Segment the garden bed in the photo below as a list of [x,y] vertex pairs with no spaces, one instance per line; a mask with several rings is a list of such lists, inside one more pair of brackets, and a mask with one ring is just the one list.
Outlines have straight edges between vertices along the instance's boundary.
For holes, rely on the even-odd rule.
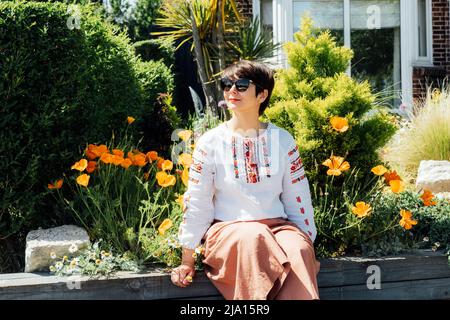
[[[447,257],[442,252],[429,250],[419,250],[407,254],[378,258],[346,257],[321,259],[321,268],[318,278],[321,299],[325,300],[334,299],[340,300],[355,299],[448,299],[450,295],[450,270]],[[53,276],[47,273],[17,273],[0,275],[0,300],[18,299],[150,299],[222,299],[219,293],[202,272],[198,272],[193,285],[187,288],[178,288],[171,283],[169,274],[160,269],[154,269],[143,273],[120,272],[109,278],[90,279],[86,277],[61,277]],[[372,283],[374,276],[372,268],[368,270],[368,266],[378,266],[380,273],[380,289],[368,289],[367,282]]]

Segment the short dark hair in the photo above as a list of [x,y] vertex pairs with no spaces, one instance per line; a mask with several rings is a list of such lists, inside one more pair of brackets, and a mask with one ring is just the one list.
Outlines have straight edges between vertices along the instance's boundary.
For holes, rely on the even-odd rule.
[[232,78],[232,77],[245,78],[252,80],[256,86],[256,95],[262,92],[266,89],[268,90],[268,95],[266,99],[261,103],[259,110],[259,117],[263,114],[269,103],[270,98],[274,87],[274,71],[264,64],[259,62],[246,60],[240,60],[236,62],[224,69],[222,76]]

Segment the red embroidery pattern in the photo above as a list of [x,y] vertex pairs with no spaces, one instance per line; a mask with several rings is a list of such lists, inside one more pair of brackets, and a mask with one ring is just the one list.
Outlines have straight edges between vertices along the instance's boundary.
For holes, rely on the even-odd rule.
[[190,178],[188,180],[193,182],[194,184],[198,184],[199,182],[199,180],[192,177],[188,177]]
[[311,237],[312,235],[311,231],[308,231],[308,233]]
[[307,226],[309,226],[309,222],[308,219],[305,219],[304,221]]
[[297,202],[301,203],[301,197],[299,196],[296,197]]
[[265,137],[262,137],[263,152],[264,156],[264,162],[266,170],[266,176],[270,178],[271,177],[270,170],[270,164],[268,158],[268,151],[266,142]]
[[237,160],[236,141],[236,137],[232,137],[232,147],[233,161],[235,177],[236,178],[238,179],[239,177],[238,165]]
[[[298,146],[296,145],[293,149],[288,152],[288,154],[290,162],[290,168],[291,180],[292,184],[294,184],[304,179],[305,175],[303,169],[303,163],[298,151]],[[291,161],[292,156],[296,159],[292,160]]]
[[256,160],[256,156],[254,150],[255,145],[254,145],[253,141],[245,139],[244,142],[244,148],[245,164],[247,183],[255,183],[260,181],[259,173],[258,168],[258,164]]
[[299,177],[293,180],[292,179],[292,184],[294,184],[304,179],[305,177],[305,175],[303,175]]
[[199,148],[197,148],[194,153],[192,159],[194,160],[193,161],[190,167],[190,172],[194,173],[194,172],[200,175],[202,174],[202,170],[204,162],[205,157],[207,156],[207,152]]
[[289,157],[294,153],[297,151],[298,151],[298,146],[295,146],[293,150],[292,148],[291,152],[290,150],[288,154]]
[[305,214],[305,211],[303,207],[301,207],[300,210],[301,214]]
[[302,160],[301,159],[299,155],[295,160],[291,162],[291,174],[293,174],[297,172],[298,171],[303,168]]
[[198,159],[194,157],[193,158],[193,162],[190,167],[190,170],[194,171],[199,174],[201,175],[202,173],[202,166],[203,162]]

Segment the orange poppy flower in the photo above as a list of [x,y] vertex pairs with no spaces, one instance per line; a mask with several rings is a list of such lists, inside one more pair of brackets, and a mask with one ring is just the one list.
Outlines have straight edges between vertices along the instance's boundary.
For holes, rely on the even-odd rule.
[[433,206],[437,204],[437,202],[432,200],[435,197],[431,191],[426,189],[425,189],[423,193],[420,198],[421,198],[425,206]]
[[108,164],[112,163],[112,155],[108,153],[103,153],[100,157],[100,161],[101,161],[106,164]]
[[399,176],[395,170],[391,172],[386,172],[384,175],[384,176],[385,181],[388,185],[391,180],[402,180],[400,176]]
[[330,118],[330,122],[334,130],[335,130],[342,133],[343,132],[347,131],[349,127],[348,125],[348,121],[346,118],[335,116],[334,116]]
[[[90,145],[89,144],[88,149],[95,157],[101,157],[102,154],[106,153],[110,152],[109,151],[106,145],[102,145],[98,146],[94,145]],[[91,159],[92,160],[96,158]]]
[[81,172],[85,170],[88,164],[88,161],[85,159],[81,159],[81,160],[77,162],[73,165],[72,165],[71,169],[73,169],[77,170]]
[[117,166],[121,165],[124,159],[124,158],[118,155],[111,155],[111,163],[115,165],[116,166]]
[[183,183],[187,188],[188,184],[189,176],[189,171],[188,167],[185,167],[183,171],[182,170],[181,178]]
[[352,206],[352,212],[359,218],[361,218],[368,215],[372,209],[370,205],[369,205],[364,202],[358,202],[357,201],[356,206]]
[[183,204],[183,195],[178,195],[180,196],[176,197],[175,202],[176,202],[181,205]]
[[182,153],[178,158],[178,163],[185,167],[189,167],[193,162],[192,155],[187,153]]
[[165,171],[161,171],[156,174],[156,178],[158,182],[159,185],[163,187],[167,187],[175,185],[176,181],[176,180],[175,176],[171,175],[168,175]]
[[407,230],[411,229],[413,225],[417,225],[418,221],[413,219],[412,218],[412,213],[409,211],[401,209],[400,214],[402,217],[402,218],[399,223],[403,228]]
[[375,174],[376,175],[381,176],[385,174],[388,170],[382,165],[379,165],[371,169],[371,172]]
[[161,186],[166,187],[172,186],[176,184],[176,177],[172,175],[168,175],[166,179],[165,180],[164,184]]
[[404,191],[404,185],[403,181],[399,180],[391,180],[389,183],[390,187],[392,192],[396,193],[400,193]]
[[127,169],[132,165],[132,161],[128,158],[124,159],[123,159],[120,165],[124,168]]
[[330,158],[323,162],[323,166],[324,165],[330,168],[327,172],[327,175],[339,176],[343,171],[349,170],[350,166],[348,162],[346,161],[344,162],[344,157],[332,156]]
[[173,169],[173,165],[172,161],[168,160],[164,160],[161,165],[161,169],[164,171],[169,171]]
[[164,171],[160,171],[156,173],[156,178],[158,181],[159,182],[163,183],[166,177],[167,177],[167,173]]
[[87,149],[86,150],[86,156],[89,160],[93,160],[97,158],[99,156],[94,152],[93,151],[98,147],[92,144],[89,144]]
[[164,161],[164,159],[160,157],[158,157],[157,161],[157,165],[158,169],[162,170],[162,164]]
[[175,176],[171,175],[168,175],[166,179],[165,180],[164,184],[162,184],[162,187],[167,187],[172,186],[176,184],[176,180]]
[[135,120],[136,119],[130,116],[128,116],[127,119],[128,124],[130,124],[134,122]]
[[190,130],[185,130],[178,132],[178,136],[184,141],[188,141],[192,135],[192,131]]
[[131,158],[133,165],[141,167],[145,166],[147,162],[144,154],[136,154]]
[[173,224],[171,220],[169,219],[165,219],[158,228],[158,231],[160,235],[164,235],[167,230],[172,227]]
[[83,174],[78,177],[77,176],[76,182],[80,185],[86,187],[87,187],[89,182],[90,176],[86,174]]
[[149,151],[151,152],[147,152],[146,157],[146,159],[150,162],[152,162],[158,159],[158,153],[155,151]]
[[185,212],[186,208],[186,204],[184,202],[184,195],[179,195],[175,201],[182,207],[182,212]]
[[92,173],[96,168],[96,163],[97,165],[96,161],[89,161],[87,166],[86,171],[88,173]]
[[133,150],[128,152],[127,155],[127,156],[131,158],[131,157],[135,155],[142,154],[145,156],[141,151],[137,149],[133,149]]
[[55,184],[48,184],[48,189],[60,189],[62,187],[63,183],[63,179],[58,179]]
[[112,152],[112,154],[116,155],[122,158],[124,157],[124,152],[122,150],[118,149],[113,149]]

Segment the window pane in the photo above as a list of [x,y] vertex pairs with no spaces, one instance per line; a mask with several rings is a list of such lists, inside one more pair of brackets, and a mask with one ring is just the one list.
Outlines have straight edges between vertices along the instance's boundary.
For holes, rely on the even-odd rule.
[[426,57],[427,55],[427,21],[426,17],[427,13],[426,6],[426,0],[418,0],[418,36],[419,56],[422,57]]
[[308,14],[313,20],[314,26],[323,29],[329,29],[334,37],[335,37],[339,45],[344,45],[344,15],[343,0],[336,1],[318,0],[313,1],[293,0],[293,21],[294,33],[299,31],[302,19],[305,14]]
[[361,80],[368,80],[375,92],[382,92],[391,97],[388,101],[392,104],[397,104],[399,99],[394,99],[394,96],[398,96],[401,88],[400,39],[400,0],[351,0],[351,47],[354,52],[354,57],[352,61],[352,77]]
[[266,28],[271,31],[272,35],[273,33],[273,1],[271,0],[261,0],[260,3],[260,9],[261,19],[262,26]]

